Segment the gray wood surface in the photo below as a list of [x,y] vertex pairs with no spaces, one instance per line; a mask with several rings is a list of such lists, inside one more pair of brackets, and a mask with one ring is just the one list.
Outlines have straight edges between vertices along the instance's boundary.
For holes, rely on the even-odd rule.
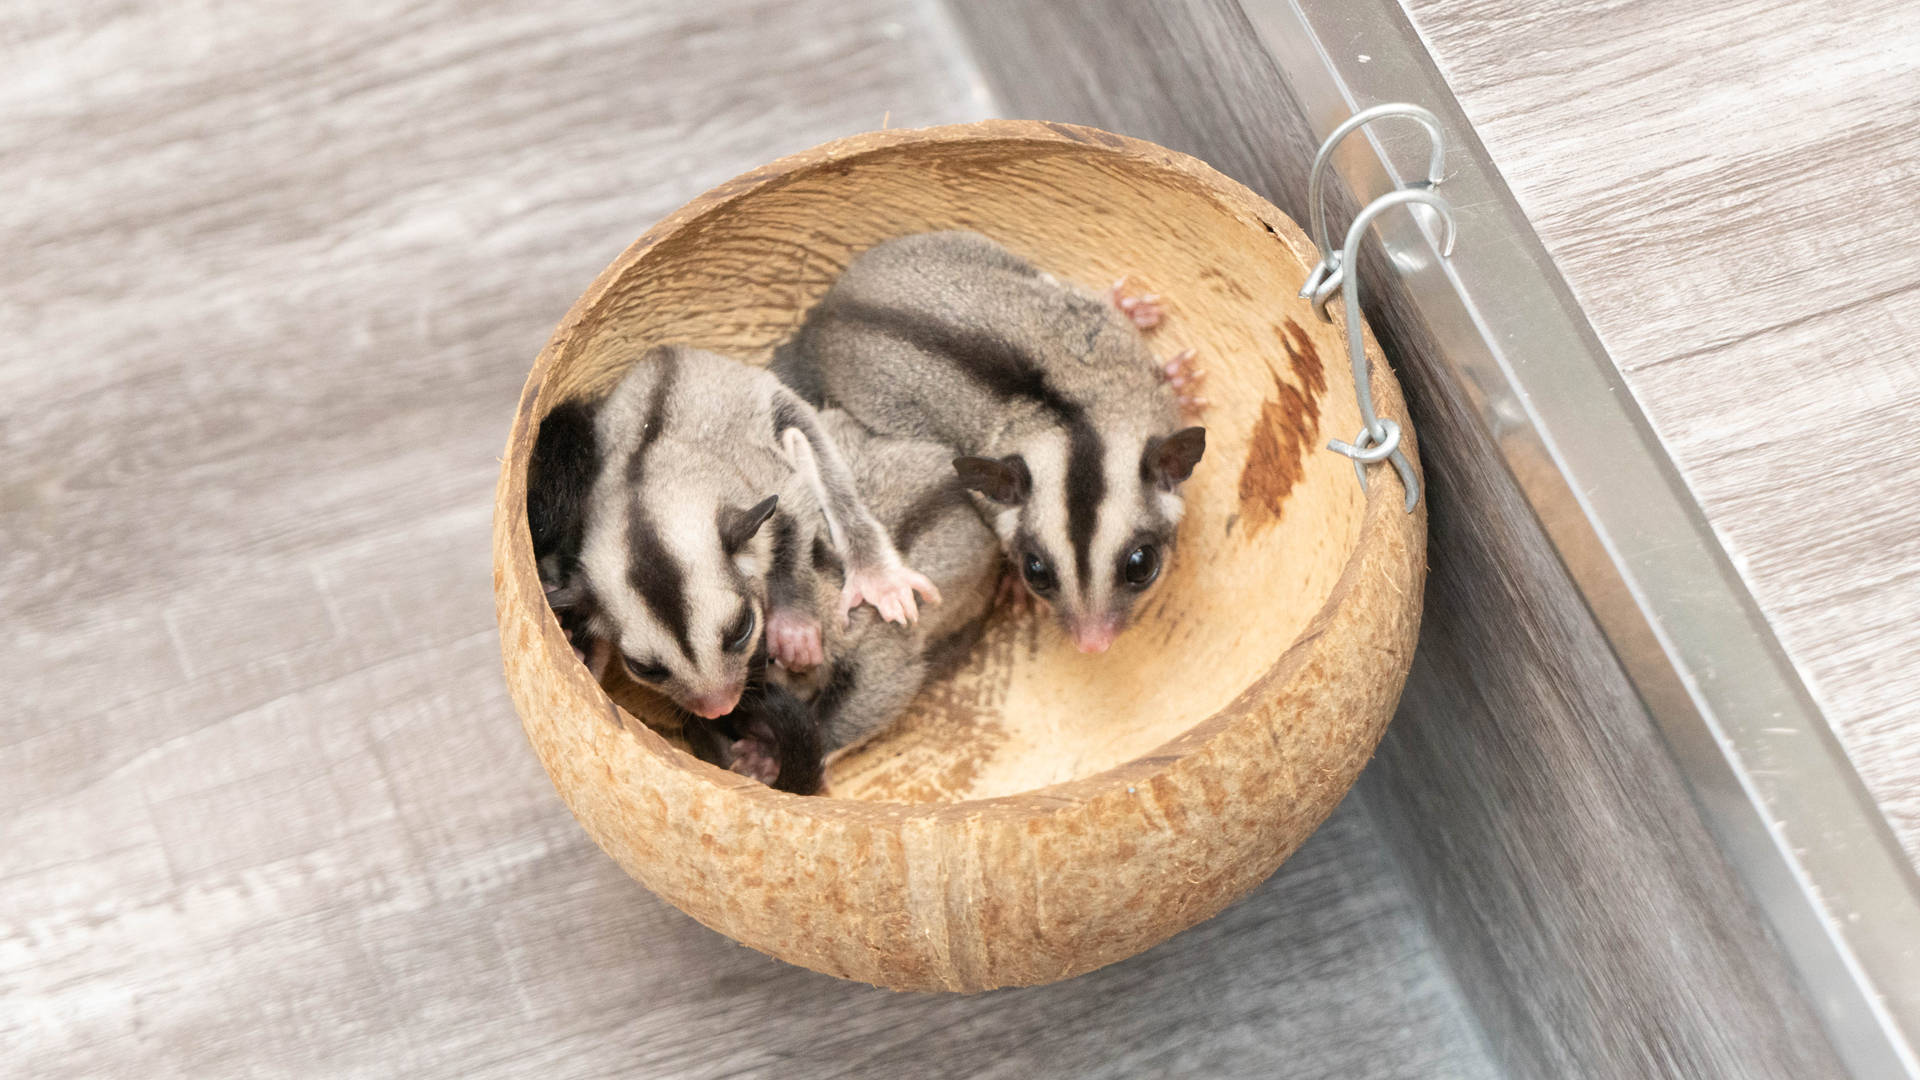
[[1403,0],[1484,144],[1575,293],[1912,859],[1920,865],[1920,509],[1920,457],[1910,441],[1920,397],[1920,216],[1910,212],[1920,157],[1913,119],[1920,99],[1920,21],[1910,0],[1873,0],[1818,6],[1750,0],[1574,0],[1541,19],[1526,0]]
[[[1430,493],[1430,571],[1420,649],[1401,709],[1359,788],[1415,884],[1414,892],[1486,1031],[1489,1047],[1515,1077],[1792,1079],[1839,1076],[1840,1068],[1776,948],[1706,831],[1667,750],[1460,387],[1437,356],[1419,315],[1370,245],[1361,262],[1370,320],[1407,388]],[[1306,174],[1317,139],[1234,0],[1144,4],[972,0],[954,7],[995,90],[1011,113],[1096,124],[1200,155],[1304,221]],[[1350,206],[1334,208],[1332,221],[1350,220]]]
[[38,1077],[487,1076],[1492,1077],[1469,1020],[1369,815],[1352,802],[1264,888],[1220,917],[1137,959],[1061,986],[962,998],[894,995],[787,968],[702,929],[622,876],[571,821],[524,743],[500,678],[486,555],[496,459],[526,367],[573,296],[647,224],[707,185],[778,154],[860,128],[972,118],[989,107],[934,7],[905,0],[512,5],[437,1],[325,7],[16,3],[0,19],[0,438],[8,461],[0,494],[1,675],[13,706],[0,721],[0,1074]]

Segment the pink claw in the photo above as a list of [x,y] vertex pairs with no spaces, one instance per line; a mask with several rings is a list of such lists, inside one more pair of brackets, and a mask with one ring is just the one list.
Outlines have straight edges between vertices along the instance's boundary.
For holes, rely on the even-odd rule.
[[1188,348],[1182,350],[1164,364],[1162,370],[1164,377],[1169,380],[1182,379],[1196,379],[1204,376],[1195,365],[1197,354],[1196,349]]
[[1108,290],[1108,300],[1139,329],[1143,331],[1154,329],[1164,320],[1165,312],[1158,295],[1149,293],[1137,295],[1130,294],[1127,290],[1127,278],[1123,277],[1115,282]]
[[730,748],[728,767],[731,771],[754,779],[764,784],[771,785],[778,779],[779,767],[771,746],[755,738],[744,738],[734,742]]
[[864,602],[872,605],[884,620],[904,625],[917,622],[918,614],[914,594],[918,593],[929,603],[940,603],[940,592],[928,578],[906,567],[897,565],[849,572],[841,597],[844,619],[850,620],[852,610]]
[[1208,400],[1197,393],[1200,384],[1205,378],[1205,373],[1196,366],[1196,351],[1190,348],[1181,351],[1162,366],[1163,379],[1177,392],[1177,400],[1183,413],[1190,417],[1196,416],[1208,406]]

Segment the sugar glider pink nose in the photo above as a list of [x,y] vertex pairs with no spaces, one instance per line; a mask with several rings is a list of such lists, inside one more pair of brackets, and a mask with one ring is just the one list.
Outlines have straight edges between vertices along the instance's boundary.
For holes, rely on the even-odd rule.
[[1115,622],[1097,622],[1088,624],[1077,624],[1073,626],[1071,635],[1078,649],[1083,653],[1092,654],[1105,653],[1119,634],[1119,628]]
[[709,719],[715,719],[726,715],[733,711],[742,696],[743,687],[736,685],[730,689],[694,698],[688,704],[688,708],[698,716]]

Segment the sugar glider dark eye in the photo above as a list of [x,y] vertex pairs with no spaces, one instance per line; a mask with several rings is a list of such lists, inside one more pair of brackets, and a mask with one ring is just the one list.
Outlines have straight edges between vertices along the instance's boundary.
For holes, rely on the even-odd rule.
[[622,659],[629,675],[637,681],[655,684],[667,681],[670,677],[670,671],[663,665],[653,662],[642,662],[624,654]]
[[723,648],[726,652],[735,654],[743,652],[751,645],[757,625],[757,618],[751,605],[747,605],[723,633]]
[[1051,593],[1058,585],[1053,571],[1045,559],[1035,553],[1028,553],[1022,557],[1022,576],[1029,587],[1039,594]]
[[1136,589],[1142,589],[1153,582],[1159,573],[1161,563],[1157,549],[1154,545],[1148,544],[1134,549],[1126,558],[1122,570],[1124,578],[1128,585]]

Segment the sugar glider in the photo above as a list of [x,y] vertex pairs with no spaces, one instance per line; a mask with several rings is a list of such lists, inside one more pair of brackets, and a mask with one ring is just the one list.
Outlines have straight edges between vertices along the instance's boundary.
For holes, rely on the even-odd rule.
[[972,493],[1027,589],[1052,606],[1072,640],[1085,652],[1104,652],[1126,625],[1135,606],[1163,574],[1184,505],[1178,491],[1205,451],[1205,430],[1182,424],[1182,406],[1195,406],[1188,352],[1162,365],[1139,333],[1159,316],[1150,298],[1105,297],[1061,282],[984,236],[969,232],[936,232],[889,239],[856,257],[776,358],[775,369],[805,397],[837,406],[877,433],[939,440],[960,453],[950,466]]
[[[891,624],[862,609],[846,620],[825,618],[825,663],[808,670],[769,669],[769,681],[787,688],[810,705],[824,755],[855,744],[891,726],[928,681],[956,668],[980,636],[992,607],[1002,561],[996,538],[972,506],[969,495],[950,466],[952,451],[936,441],[876,436],[841,411],[830,409],[820,412],[820,422],[857,476],[861,498],[885,527],[901,556],[926,575],[944,599],[911,625]],[[831,612],[841,568],[829,543],[812,543],[808,558],[819,571],[815,607]],[[796,468],[811,479],[822,472],[807,446],[794,442]]]
[[[990,611],[1000,560],[996,538],[972,507],[968,494],[948,465],[952,453],[940,443],[876,436],[836,409],[818,414],[819,425],[856,477],[859,495],[900,555],[925,573],[944,600],[910,623],[890,623],[865,608],[841,617],[844,569],[824,513],[783,510],[774,518],[775,546],[804,561],[804,571],[791,574],[795,602],[808,609],[822,629],[821,663],[782,668],[750,663],[748,690],[726,715],[686,719],[683,732],[698,757],[787,791],[810,795],[820,787],[824,755],[872,736],[894,722],[927,681],[955,668],[978,638]],[[577,651],[603,664],[611,649],[590,628],[598,609],[583,574],[575,570],[585,528],[587,493],[598,470],[592,407],[572,401],[552,410],[541,429],[530,464],[529,521],[543,580]],[[811,442],[789,431],[782,446],[807,489],[827,484]]]
[[[978,639],[991,609],[1000,560],[997,542],[948,465],[952,452],[939,443],[875,436],[837,410],[825,410],[819,420],[857,478],[862,499],[888,531],[902,556],[928,575],[944,599],[913,624],[891,624],[864,609],[843,620],[836,616],[841,567],[818,519],[807,543],[809,561],[816,570],[815,603],[825,629],[824,662],[809,669],[766,667],[764,682],[754,681],[733,713],[711,721],[690,720],[684,729],[691,747],[700,758],[784,790],[809,795],[820,788],[826,756],[882,732],[895,721],[929,680],[953,670]],[[797,468],[813,482],[818,466],[808,445],[796,439],[790,448]]]
[[[682,345],[651,349],[602,402],[562,404],[543,423],[529,464],[529,526],[548,599],[597,676],[616,656],[634,679],[664,693],[689,713],[712,720],[733,712],[754,669],[768,656],[799,669],[823,662],[816,573],[801,540],[819,520],[826,548],[846,569],[832,608],[836,616],[868,602],[886,619],[908,624],[919,617],[913,594],[938,600],[932,582],[903,564],[886,532],[863,504],[843,458],[821,428],[814,410],[768,372]],[[808,447],[809,475],[796,473],[785,445]]]

